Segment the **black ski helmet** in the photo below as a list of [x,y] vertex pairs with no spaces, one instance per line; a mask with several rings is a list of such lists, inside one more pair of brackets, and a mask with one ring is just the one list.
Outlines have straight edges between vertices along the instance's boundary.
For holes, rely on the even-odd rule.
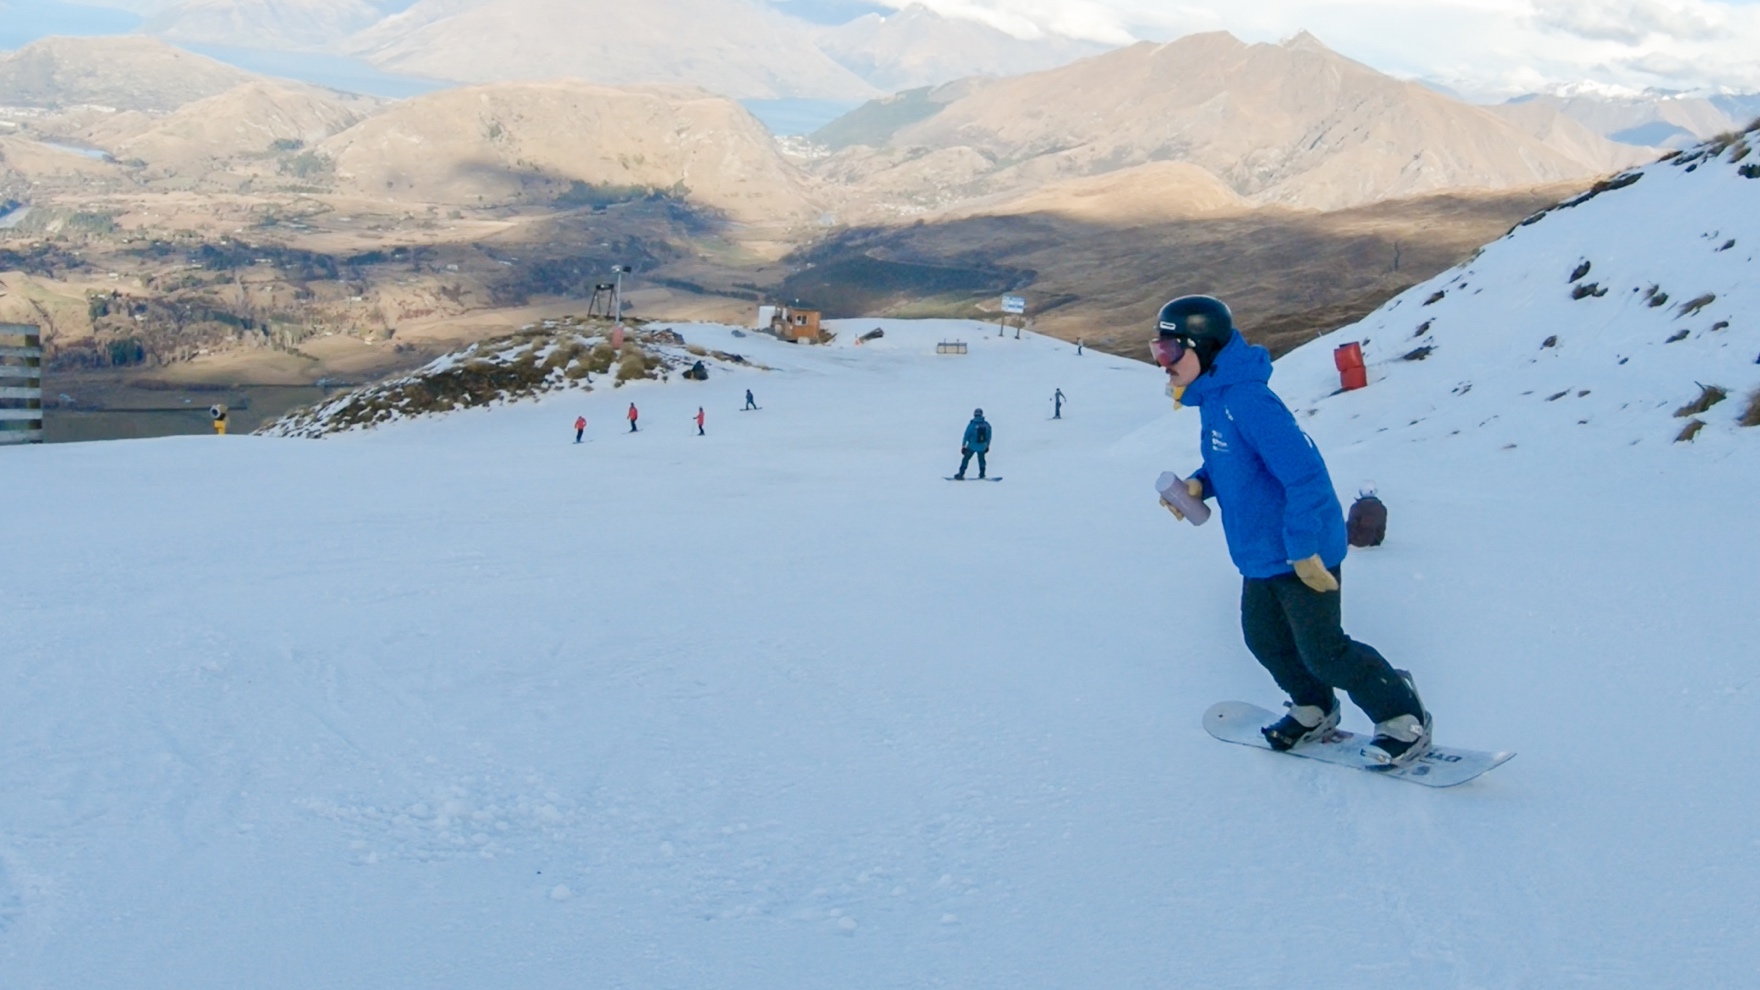
[[974,411],[973,417],[981,419],[983,416],[983,410],[980,408],[976,408]]
[[1177,339],[1187,344],[1198,354],[1202,368],[1208,371],[1216,354],[1225,346],[1235,329],[1231,312],[1226,305],[1216,298],[1205,295],[1188,295],[1171,300],[1161,308],[1157,322],[1158,337]]

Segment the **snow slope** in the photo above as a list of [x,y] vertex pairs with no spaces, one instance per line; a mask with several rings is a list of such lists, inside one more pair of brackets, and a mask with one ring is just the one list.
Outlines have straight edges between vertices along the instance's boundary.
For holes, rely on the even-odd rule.
[[[1548,215],[1362,323],[1281,360],[1274,380],[1326,453],[1341,494],[1374,477],[1391,509],[1389,543],[1346,562],[1346,628],[1416,673],[1444,742],[1522,754],[1478,782],[1439,792],[1215,742],[1197,724],[1210,701],[1278,699],[1238,639],[1238,588],[1218,528],[1177,525],[1153,500],[1155,475],[1195,463],[1195,413],[1173,410],[1148,366],[976,325],[884,321],[881,341],[808,349],[704,325],[677,328],[689,343],[743,354],[776,370],[717,369],[709,381],[634,384],[398,423],[326,439],[183,438],[6,450],[4,479],[32,508],[0,517],[0,539],[16,562],[0,659],[0,986],[35,988],[831,987],[1744,986],[1760,968],[1760,789],[1745,757],[1752,726],[1760,429],[1733,426],[1733,409],[1760,380],[1748,249],[1760,243],[1755,183],[1727,165],[1651,166],[1640,182]],[[994,484],[946,483],[973,405],[995,423]],[[1331,345],[1368,335],[1372,387],[1336,396]],[[1732,390],[1692,443],[1673,443],[1695,380]],[[1607,295],[1571,300],[1569,274],[1586,258]],[[1689,318],[1671,308],[1706,291],[1719,298]],[[972,353],[937,357],[931,344],[956,335]],[[1048,420],[1054,387],[1069,395],[1065,421]],[[1664,308],[1637,302],[1652,282],[1671,295]],[[633,399],[644,429],[629,435],[620,416]],[[576,413],[589,417],[588,444],[571,444]],[[737,412],[748,386],[764,409]],[[1426,361],[1397,359],[1429,339]]]

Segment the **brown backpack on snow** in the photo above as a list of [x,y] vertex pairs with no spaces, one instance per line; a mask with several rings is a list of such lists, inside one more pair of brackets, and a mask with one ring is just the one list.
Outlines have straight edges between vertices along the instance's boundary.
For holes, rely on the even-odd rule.
[[1380,545],[1385,537],[1387,514],[1386,506],[1372,493],[1359,497],[1350,507],[1347,517],[1347,536],[1349,544],[1354,547],[1367,547]]

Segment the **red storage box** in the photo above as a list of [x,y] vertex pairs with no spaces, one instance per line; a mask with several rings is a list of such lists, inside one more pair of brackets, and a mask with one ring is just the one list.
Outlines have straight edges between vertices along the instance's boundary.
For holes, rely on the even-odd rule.
[[1344,390],[1360,389],[1366,386],[1367,379],[1361,344],[1355,341],[1335,347],[1335,364],[1340,373],[1341,384]]

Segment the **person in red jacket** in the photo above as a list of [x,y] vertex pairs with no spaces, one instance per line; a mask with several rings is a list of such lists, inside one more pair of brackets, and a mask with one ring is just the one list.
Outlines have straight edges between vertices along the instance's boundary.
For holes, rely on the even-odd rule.
[[637,432],[638,411],[636,405],[632,402],[629,406],[627,416],[630,426],[630,432]]
[[583,416],[577,416],[574,426],[576,431],[575,443],[582,443],[582,438],[587,422]]
[[698,434],[700,436],[705,435],[704,429],[705,415],[703,407],[700,406],[694,418],[699,431]]

